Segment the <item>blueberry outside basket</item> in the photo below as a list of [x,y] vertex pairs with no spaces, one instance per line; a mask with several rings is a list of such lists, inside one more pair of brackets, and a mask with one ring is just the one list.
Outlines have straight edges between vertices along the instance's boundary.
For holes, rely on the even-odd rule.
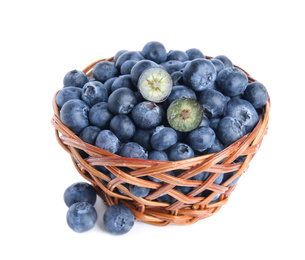
[[[129,207],[135,215],[136,220],[155,225],[164,226],[169,224],[182,225],[191,224],[215,214],[226,203],[237,184],[231,185],[233,181],[240,177],[248,168],[250,162],[260,147],[268,128],[270,105],[270,98],[263,108],[262,115],[254,130],[223,150],[217,153],[199,156],[189,159],[178,161],[161,161],[127,158],[119,156],[84,142],[61,122],[55,99],[57,92],[53,99],[53,106],[54,114],[51,121],[55,129],[56,139],[63,149],[69,153],[73,163],[79,174],[94,186],[98,194],[108,206],[120,203]],[[150,194],[144,198],[134,196],[123,183],[127,183],[152,189]],[[235,173],[221,185],[213,183],[221,173]],[[92,76],[92,70],[95,64],[103,60],[113,61],[113,58],[97,60],[82,70],[88,76]],[[201,181],[189,179],[204,171],[212,173],[207,180]],[[174,189],[176,186],[193,187],[192,191],[185,195]],[[156,199],[166,193],[173,198],[173,203],[160,202]],[[103,166],[116,177],[112,179],[102,171],[97,166]],[[174,170],[182,170],[180,175],[175,177],[165,173]],[[150,175],[164,182],[155,182],[141,178]],[[255,81],[247,72],[242,69],[247,75],[249,83]],[[81,155],[84,151],[90,156],[84,159]],[[198,197],[204,191],[208,191],[206,197]],[[241,157],[245,159],[240,162],[236,159]]]

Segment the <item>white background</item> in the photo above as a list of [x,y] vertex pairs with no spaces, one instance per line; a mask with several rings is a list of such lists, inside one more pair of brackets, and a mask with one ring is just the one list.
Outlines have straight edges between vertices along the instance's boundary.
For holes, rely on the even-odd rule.
[[[304,51],[305,47],[303,1],[292,0],[288,1],[157,1],[30,1],[2,1],[0,5],[1,46],[0,51],[1,77],[1,163],[0,259],[110,259],[191,259],[305,259],[304,246],[304,174]],[[95,60],[111,57],[120,49],[141,50],[145,43],[152,40],[161,41],[167,49],[186,50],[193,47],[201,49],[204,54],[211,56],[224,54],[266,86],[271,96],[271,108],[269,130],[247,173],[243,175],[228,202],[216,215],[188,226],[176,226],[158,227],[136,222],[134,228],[125,236],[112,236],[103,229],[102,216],[106,208],[99,199],[95,205],[98,212],[98,222],[92,230],[82,234],[74,233],[65,222],[67,208],[63,201],[63,192],[71,183],[84,180],[76,171],[68,154],[58,145],[50,122],[53,112],[51,103],[54,93],[62,87],[63,75],[73,69],[82,69]]]

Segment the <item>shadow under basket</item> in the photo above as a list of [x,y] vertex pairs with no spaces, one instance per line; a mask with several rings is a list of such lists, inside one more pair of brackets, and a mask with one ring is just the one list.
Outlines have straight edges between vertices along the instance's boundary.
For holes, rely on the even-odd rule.
[[[54,94],[53,105],[54,114],[51,121],[55,129],[56,139],[63,149],[68,152],[77,171],[89,182],[94,186],[98,194],[108,206],[120,203],[125,205],[131,209],[137,220],[153,225],[164,226],[169,224],[182,225],[192,224],[200,220],[214,215],[228,200],[231,193],[236,187],[236,181],[248,168],[249,164],[261,145],[264,136],[267,132],[270,106],[270,98],[263,108],[262,115],[254,130],[223,150],[217,153],[204,155],[180,161],[162,161],[128,158],[119,156],[84,142],[61,122],[58,108],[55,100],[57,93]],[[126,184],[150,188],[150,193],[144,198],[137,197],[132,194]],[[95,64],[103,60],[113,61],[113,57],[108,59],[102,59],[92,63],[82,71],[88,76],[92,76],[92,70]],[[212,173],[205,181],[195,180],[191,178],[204,171]],[[229,174],[225,181],[219,185],[213,182],[222,174]],[[185,195],[179,191],[178,187],[191,187],[190,192]],[[159,198],[166,193],[171,203],[162,202]],[[173,176],[167,173],[176,170],[180,170],[179,176]],[[255,81],[247,72],[242,69],[247,75],[249,83]],[[144,176],[151,176],[159,180],[158,182],[152,181]],[[84,152],[89,156],[84,159]]]

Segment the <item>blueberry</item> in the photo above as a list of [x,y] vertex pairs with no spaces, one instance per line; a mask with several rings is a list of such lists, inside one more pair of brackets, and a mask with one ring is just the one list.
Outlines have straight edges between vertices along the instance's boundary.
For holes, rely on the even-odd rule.
[[204,113],[202,119],[202,120],[199,126],[197,127],[206,126],[210,126],[210,121],[206,115]]
[[203,109],[199,102],[191,98],[181,98],[176,100],[171,103],[167,110],[167,118],[169,125],[175,129],[175,130],[183,132],[187,132],[191,131],[199,126],[202,120],[203,114]]
[[60,110],[64,103],[72,99],[81,99],[82,92],[81,88],[75,87],[64,87],[66,88],[63,88],[57,93],[56,98],[56,104]]
[[171,76],[173,82],[173,86],[182,85],[184,84],[183,79],[183,72],[179,71],[176,71],[172,73]]
[[231,97],[239,95],[243,93],[247,86],[248,82],[248,78],[246,74],[241,69],[234,67],[229,67],[220,71],[217,77],[216,82],[217,87],[223,94]]
[[230,145],[245,135],[246,131],[244,125],[241,124],[236,118],[229,116],[222,118],[218,125],[216,133],[219,140],[225,145]]
[[224,64],[225,68],[229,67],[233,67],[234,66],[232,62],[227,56],[223,55],[219,55],[215,57],[214,58],[214,59],[218,59],[219,60]]
[[188,143],[192,148],[194,150],[201,152],[211,147],[215,140],[215,132],[209,127],[202,126],[204,127],[200,127],[190,132],[187,138]]
[[65,103],[60,111],[60,117],[62,122],[73,132],[78,135],[81,131],[85,127],[89,126],[88,113],[90,108],[89,107],[84,101],[76,99],[71,99]]
[[124,87],[128,88],[132,90],[134,90],[136,89],[132,82],[131,77],[130,75],[122,75],[120,76],[114,80],[111,86],[111,92],[115,91],[116,89]]
[[217,153],[221,151],[225,148],[223,144],[220,142],[218,138],[215,138],[215,140],[211,147],[205,150],[204,150],[203,154],[208,154]]
[[227,101],[226,97],[220,92],[212,89],[207,89],[199,93],[197,101],[202,105],[204,113],[208,118],[213,118],[221,116],[223,114]]
[[93,186],[88,183],[84,182],[78,182],[71,185],[65,190],[64,195],[64,200],[65,204],[69,207],[73,204],[79,202],[86,202],[92,205],[94,205],[96,201],[97,198],[96,191]]
[[175,60],[171,60],[161,63],[161,66],[166,69],[169,74],[173,74],[171,73],[178,71],[183,67],[183,63],[181,61]]
[[148,152],[141,146],[137,143],[133,142],[129,142],[124,144],[120,151],[120,155],[123,157],[134,158],[143,159],[147,159],[148,157]]
[[121,75],[130,74],[133,66],[139,61],[132,60],[128,60],[124,62],[121,67],[120,70]]
[[63,80],[64,87],[69,87],[71,86],[81,88],[88,82],[88,79],[85,73],[79,70],[71,70],[73,71],[69,71],[65,76]]
[[121,50],[117,52],[114,56],[114,62],[115,64],[117,60],[122,54],[127,52],[129,50]]
[[104,129],[108,127],[111,119],[113,118],[113,114],[109,111],[108,106],[109,105],[105,102],[99,102],[90,108],[88,116],[89,116],[89,120],[91,124],[98,127],[102,129]]
[[128,114],[133,108],[137,103],[137,100],[135,96],[133,91],[128,88],[124,87],[116,90],[109,95],[108,102],[108,107],[110,111],[114,114]]
[[192,158],[194,157],[194,152],[192,148],[188,145],[184,143],[178,142],[169,148],[169,151],[168,156],[170,161],[177,161]]
[[247,86],[246,91],[245,89],[243,98],[251,103],[256,109],[262,107],[267,103],[268,99],[268,93],[266,88],[262,83],[255,81],[256,82],[249,83]]
[[117,60],[115,64],[118,69],[120,70],[123,63],[128,60],[132,60],[139,61],[144,59],[144,58],[139,52],[135,51],[128,51],[126,52],[121,55],[120,56]]
[[142,187],[130,184],[129,185],[129,191],[134,195],[141,198],[145,197],[149,194],[150,190],[150,188]]
[[137,143],[139,144],[148,151],[150,151],[152,149],[150,144],[150,140],[153,132],[153,130],[147,130],[139,128],[137,128],[132,140]]
[[185,86],[181,85],[176,85],[178,86],[174,86],[169,96],[165,102],[167,105],[168,106],[174,101],[181,98],[190,98],[196,100],[197,100],[197,97],[195,92],[191,89]]
[[225,67],[222,61],[221,60],[212,58],[212,59],[209,60],[212,62],[216,69],[217,74],[218,76],[218,74],[221,70],[225,68]]
[[113,77],[115,77],[119,75],[119,71],[115,66],[114,62],[106,61],[101,61],[94,65],[92,72],[95,79],[103,83],[107,81],[109,79]]
[[[234,175],[237,171],[233,171],[235,172],[225,173],[222,181],[223,184],[225,182]],[[227,187],[230,187],[236,184],[237,184],[238,181],[240,177],[237,177],[236,179],[227,185]]]
[[100,102],[107,102],[108,98],[108,91],[101,82],[97,81],[92,81],[85,84],[82,90],[82,100],[86,102],[89,106],[92,106]]
[[177,141],[177,135],[176,131],[172,128],[170,127],[158,126],[155,130],[151,138],[151,145],[154,150],[162,151],[170,147],[176,143]]
[[259,117],[256,110],[255,109],[250,102],[247,101],[242,99],[231,99],[233,100],[229,101],[226,107],[224,114],[224,116],[229,116],[233,117],[239,121],[243,126],[245,126],[246,133],[248,133],[252,131],[258,122],[259,121]]
[[[172,79],[170,75],[164,68],[160,67],[152,67],[143,71],[138,80],[138,82],[137,86],[140,93],[141,93],[145,100],[151,101],[153,102],[160,103],[166,100],[170,94],[172,90],[173,84]],[[136,67],[137,65],[133,66]],[[139,61],[142,62],[144,61]]]
[[211,87],[216,79],[216,70],[213,64],[210,60],[204,59],[196,59],[189,62],[184,69],[183,74],[183,80],[186,86],[187,86],[191,88],[196,91],[201,91]]
[[155,41],[150,41],[152,42],[148,42],[143,48],[141,53],[145,59],[151,60],[159,64],[166,61],[167,57],[167,53],[165,48],[163,44],[159,42]]
[[171,196],[167,194],[164,194],[157,198],[157,201],[171,204],[175,202],[177,200]]
[[104,86],[107,90],[109,95],[112,91],[111,89],[113,82],[119,77],[115,77],[108,79],[105,83],[104,81]]
[[189,60],[189,57],[186,52],[185,52],[178,50],[173,50],[169,53],[168,53],[167,57],[167,61],[173,60],[177,60],[183,62]]
[[86,202],[79,202],[71,205],[67,212],[66,219],[69,226],[73,231],[80,233],[85,232],[93,228],[96,223],[97,219],[97,214],[95,208],[90,204]]
[[94,145],[95,145],[96,139],[98,135],[101,131],[102,130],[98,127],[94,126],[89,125],[91,126],[86,127],[81,131],[79,135],[80,139],[89,144]]
[[135,124],[139,127],[143,129],[152,129],[159,125],[162,121],[164,116],[164,112],[163,109],[156,104],[152,102],[148,101],[144,101],[136,105],[132,111],[132,118]]
[[119,141],[125,142],[132,138],[135,134],[136,129],[134,124],[127,115],[124,115],[120,114],[115,116],[114,116],[110,122],[110,130],[121,140]]
[[130,73],[131,77],[131,79],[134,85],[137,86],[140,75],[147,69],[150,68],[155,68],[159,66],[158,64],[150,60],[140,60],[142,61],[138,61],[132,68]]
[[153,160],[168,161],[169,159],[167,153],[163,151],[151,150],[153,151],[149,152],[148,158],[149,160]]
[[189,60],[193,60],[199,58],[205,58],[205,56],[199,49],[195,48],[190,48],[192,49],[188,49],[186,52],[187,56],[188,54]]
[[216,132],[216,130],[221,119],[222,118],[217,117],[219,118],[212,118],[208,121],[210,122],[209,126]]
[[126,206],[121,204],[116,204],[114,205],[109,207],[105,212],[103,218],[103,222],[106,230],[110,233],[114,235],[121,235],[125,234],[131,230],[134,224],[135,219],[134,215],[130,209]]
[[95,145],[100,148],[112,153],[116,153],[119,149],[121,145],[120,140],[116,137],[114,133],[109,130],[102,130],[97,137]]

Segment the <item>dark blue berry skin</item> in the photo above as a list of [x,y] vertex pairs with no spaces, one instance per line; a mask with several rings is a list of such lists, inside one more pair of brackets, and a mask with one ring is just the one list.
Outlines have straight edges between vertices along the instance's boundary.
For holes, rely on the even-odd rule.
[[82,130],[79,135],[80,139],[89,144],[94,145],[95,145],[96,139],[98,135],[101,131],[102,130],[98,127],[90,125]]
[[251,132],[259,121],[259,117],[256,110],[255,109],[250,102],[247,101],[242,99],[231,99],[233,100],[229,101],[226,107],[224,114],[224,116],[229,116],[233,117],[239,121],[245,128],[246,132],[247,133]]
[[183,67],[183,63],[181,61],[175,60],[170,60],[165,62],[164,62],[160,64],[169,74],[173,74],[171,73],[178,71]]
[[145,59],[147,59],[155,62],[158,64],[159,64],[166,61],[167,59],[167,52],[163,44],[159,42],[155,41],[150,41],[152,42],[148,42],[143,48],[141,53]]
[[82,129],[88,126],[89,126],[88,113],[90,109],[90,108],[84,101],[76,99],[71,99],[65,103],[60,111],[60,118],[64,125],[66,125],[71,131],[77,135],[81,132]]
[[97,214],[95,208],[90,204],[86,202],[79,202],[70,206],[70,207],[67,213],[66,218],[68,224],[71,229],[76,232],[79,233],[85,232],[93,228],[96,223],[97,219]]
[[227,103],[227,99],[226,98],[221,92],[211,89],[207,89],[199,93],[197,101],[202,105],[204,112],[205,115],[209,118],[213,118],[221,116],[224,112],[225,107]]
[[176,71],[172,73],[171,76],[173,82],[173,86],[182,85],[184,85],[183,78],[183,72],[179,71]]
[[178,138],[177,135],[176,131],[173,128],[169,127],[160,126],[156,128],[151,138],[151,145],[154,150],[162,151],[167,149],[176,143]]
[[204,90],[208,88],[211,88],[216,79],[217,74],[216,71],[215,67],[211,61],[206,59],[196,59],[191,61],[186,65],[186,66],[183,71],[183,80],[186,86],[196,91],[200,91]]
[[177,161],[192,158],[194,157],[194,152],[192,148],[188,145],[184,143],[178,142],[169,148],[168,155],[170,161]]
[[133,142],[129,142],[125,144],[124,144],[120,151],[120,156],[125,157],[131,158],[146,159],[148,158],[148,152],[141,146],[137,143]]
[[115,77],[108,79],[104,84],[104,85],[106,88],[108,92],[108,95],[110,95],[112,91],[111,89],[113,82],[119,77]]
[[117,78],[116,78],[111,86],[111,92],[115,91],[117,89],[124,87],[128,88],[134,91],[136,90],[135,86],[133,84],[131,79],[131,75],[122,75]]
[[147,130],[139,128],[137,128],[132,140],[137,143],[139,144],[148,151],[150,151],[152,149],[150,144],[150,140],[153,132],[153,130]]
[[235,67],[229,67],[220,71],[217,77],[216,82],[217,88],[225,95],[232,97],[237,96],[243,93],[246,88],[248,83],[248,79],[246,74],[240,69]]
[[90,108],[88,116],[89,116],[89,120],[91,124],[98,127],[102,129],[104,129],[108,127],[111,119],[112,119],[114,115],[110,112],[108,108],[108,104],[105,102],[99,102]]
[[156,63],[150,60],[140,60],[142,61],[138,61],[132,68],[130,73],[132,82],[133,82],[134,86],[137,86],[138,82],[138,80],[140,76],[146,69],[151,68],[158,67],[160,66]]
[[144,58],[139,52],[135,51],[128,51],[126,52],[121,55],[120,56],[117,60],[115,64],[118,69],[120,70],[123,63],[128,60],[132,60],[139,61],[144,59]]
[[124,53],[128,51],[129,50],[121,50],[117,52],[114,56],[114,63],[116,63],[117,59]]
[[159,125],[162,121],[164,117],[164,112],[162,108],[156,104],[152,102],[148,101],[144,101],[136,105],[132,111],[132,118],[134,122],[139,128],[144,129],[152,129]]
[[119,75],[119,71],[115,66],[114,62],[106,61],[101,61],[94,65],[92,72],[95,79],[103,83],[107,81],[107,80],[111,78],[116,77]]
[[[227,180],[233,176],[236,172],[235,170],[235,172],[225,173],[223,178],[222,183],[226,182]],[[238,181],[240,177],[237,177],[236,179],[227,185],[227,187],[230,187],[236,184],[237,184]]]
[[103,221],[105,229],[110,233],[114,235],[122,235],[128,233],[132,228],[134,224],[135,219],[134,215],[130,209],[124,205],[120,204],[116,204],[114,205],[109,207],[105,212],[105,213],[103,217]]
[[215,138],[216,136],[214,131],[209,127],[199,127],[194,130],[190,132],[187,138],[188,143],[192,148],[192,149],[196,151],[201,152],[211,147],[215,140]]
[[230,145],[245,135],[246,133],[245,127],[235,118],[230,116],[225,116],[227,117],[222,118],[218,125],[216,133],[217,134],[217,138],[225,145]]
[[71,70],[73,71],[69,71],[65,76],[63,80],[63,83],[64,87],[69,87],[71,86],[81,88],[88,82],[88,79],[85,73],[79,70]]
[[218,74],[221,70],[225,68],[225,67],[222,61],[221,60],[212,58],[212,59],[209,60],[212,62],[216,69],[217,74],[218,76]]
[[120,114],[115,116],[114,116],[110,122],[110,130],[119,138],[121,142],[125,142],[132,138],[135,134],[136,129],[134,124],[127,115],[124,115]]
[[197,127],[206,126],[210,126],[210,121],[206,115],[204,114],[203,113],[203,117],[201,122],[199,126]]
[[189,57],[186,52],[185,52],[178,50],[174,50],[170,52],[167,56],[167,61],[173,60],[177,60],[183,62],[189,60]]
[[64,103],[72,99],[81,99],[82,91],[82,89],[77,87],[66,87],[64,88],[63,88],[57,93],[56,98],[56,103],[59,109],[63,106]]
[[188,54],[189,60],[193,60],[199,58],[205,58],[205,56],[199,49],[195,48],[190,48],[192,49],[188,49],[186,52],[187,56]]
[[171,196],[167,194],[164,194],[157,198],[157,201],[162,202],[168,203],[171,204],[175,202],[177,200]]
[[128,60],[124,62],[121,67],[120,70],[121,75],[123,75],[130,74],[131,72],[132,67],[139,61],[132,60]]
[[124,87],[116,90],[109,95],[108,102],[108,107],[110,111],[114,114],[128,114],[134,107],[137,103],[137,99],[132,90],[128,88]]
[[85,84],[82,90],[82,100],[86,102],[90,107],[100,102],[107,102],[108,98],[108,91],[101,82],[97,81],[92,81]]
[[168,161],[169,159],[167,153],[163,151],[151,150],[153,151],[149,152],[148,158],[149,160],[153,160]]
[[215,138],[215,140],[211,147],[203,151],[203,154],[208,154],[217,153],[223,150],[225,147],[219,140],[218,138]]
[[224,64],[225,68],[229,67],[233,67],[234,66],[232,62],[227,56],[223,55],[219,55],[215,57],[214,58],[214,59],[218,59],[219,60]]
[[269,97],[268,94],[266,87],[261,83],[256,81],[248,84],[246,90],[245,89],[244,94],[243,98],[248,101],[257,109],[263,107],[267,102]]
[[218,125],[221,119],[222,118],[212,118],[208,121],[210,122],[209,126],[216,132]]
[[129,191],[134,195],[141,198],[145,197],[149,194],[150,190],[150,188],[142,187],[130,184],[129,185]]
[[173,87],[171,93],[165,102],[168,107],[173,101],[174,101],[181,98],[191,98],[197,100],[197,97],[195,92],[191,89],[187,87],[182,85],[178,85]]
[[65,204],[69,207],[73,204],[79,202],[86,202],[92,205],[92,206],[95,204],[97,196],[96,195],[96,191],[93,187],[93,186],[88,183],[84,182],[78,182],[71,185],[65,190],[64,195],[64,200]]
[[114,133],[109,130],[102,130],[97,137],[95,145],[100,148],[112,153],[116,153],[119,149],[121,145],[121,143]]

